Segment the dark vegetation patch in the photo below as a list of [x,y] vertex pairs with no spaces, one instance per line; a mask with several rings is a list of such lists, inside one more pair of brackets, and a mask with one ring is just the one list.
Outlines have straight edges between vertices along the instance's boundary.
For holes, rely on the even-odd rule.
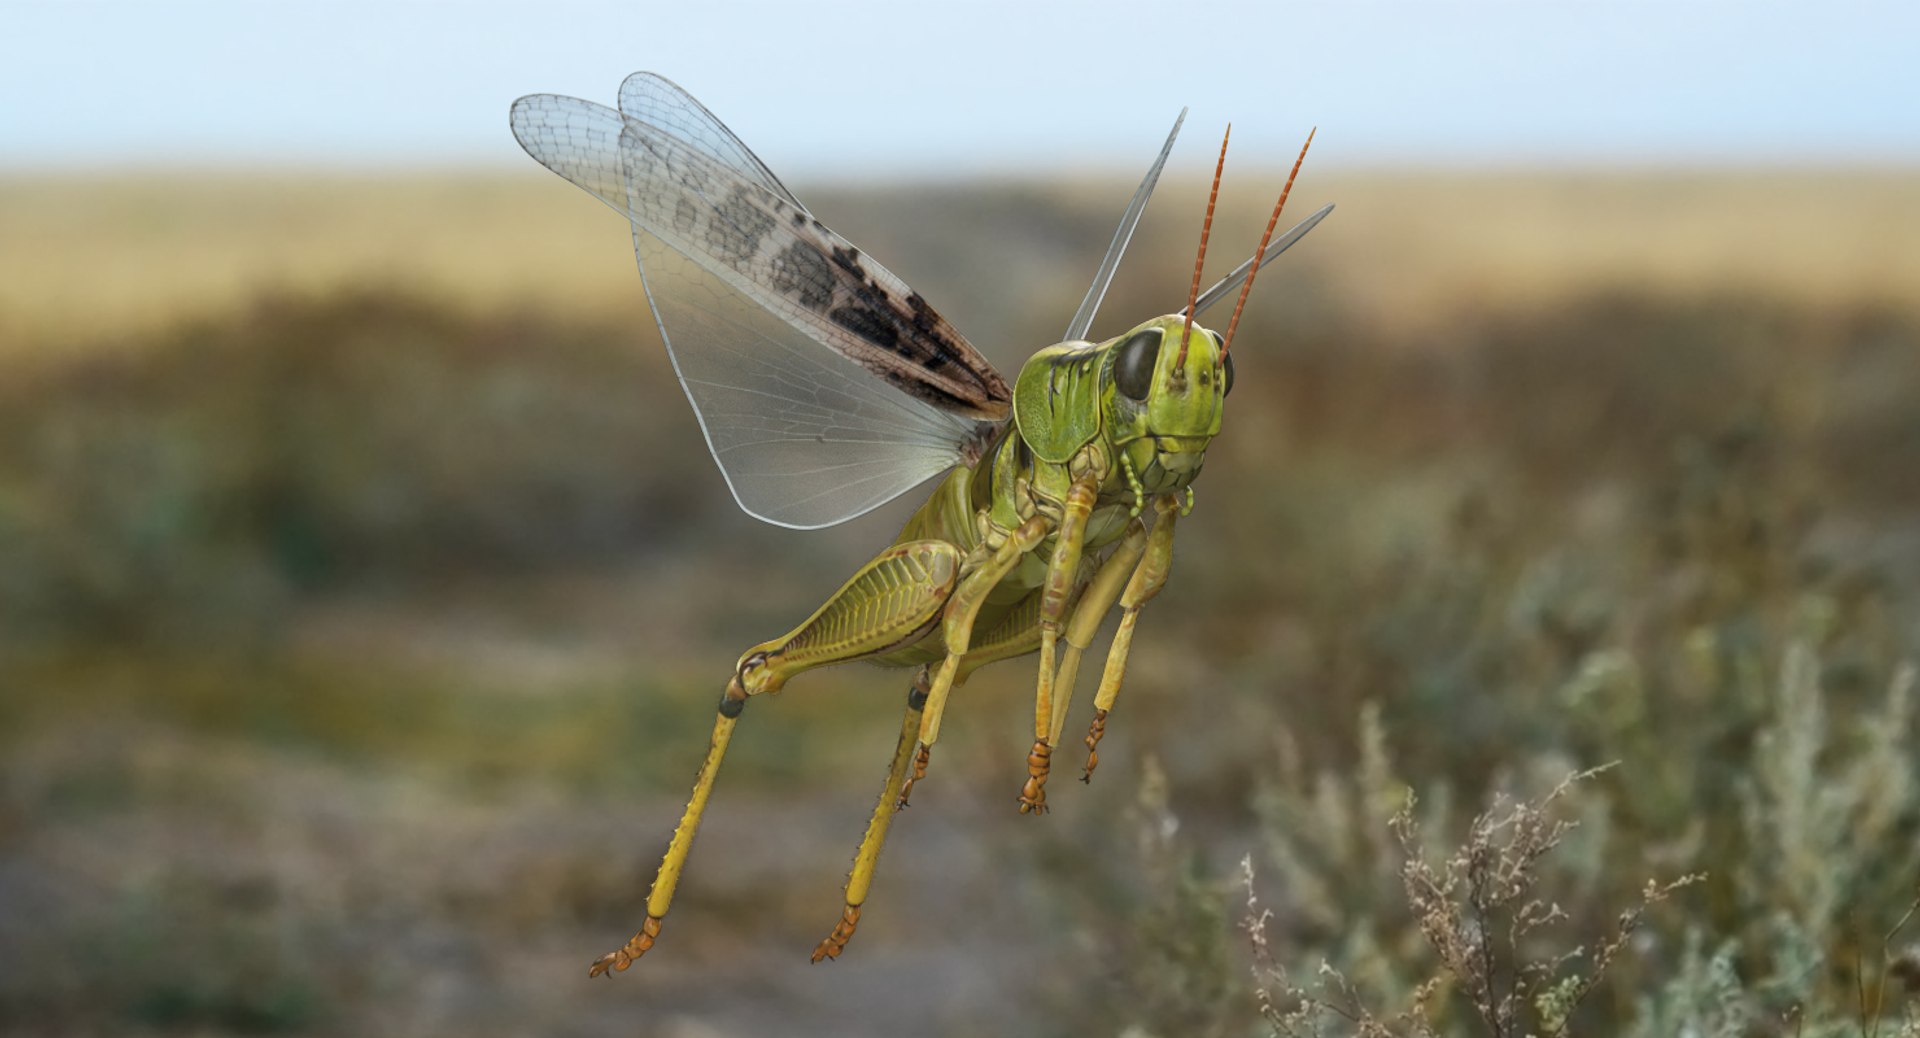
[[[894,998],[902,1020],[1001,961],[1000,1010],[1050,1033],[1240,1034],[1266,1023],[1281,1034],[1440,1034],[1809,1035],[1899,1033],[1918,935],[1895,928],[1920,887],[1920,764],[1913,668],[1920,649],[1920,325],[1896,313],[1788,307],[1766,299],[1597,296],[1567,308],[1469,315],[1422,342],[1328,315],[1300,334],[1237,345],[1238,383],[1165,592],[1147,608],[1092,791],[1065,790],[1045,824],[998,827],[958,814],[980,875],[912,855],[961,790],[1018,791],[1029,666],[1003,663],[972,684],[925,810],[906,817],[849,960],[952,949],[922,987],[874,981],[872,1013]],[[809,536],[761,529],[736,516],[665,361],[636,332],[541,317],[477,320],[404,297],[265,302],[237,319],[172,329],[139,343],[21,351],[0,386],[0,922],[0,992],[0,1025],[47,1032],[374,1033],[409,1019],[468,1033],[525,1033],[574,1008],[553,987],[512,983],[528,957],[583,963],[623,934],[665,833],[606,813],[637,797],[670,822],[732,659],[805,614],[889,529]],[[752,790],[779,802],[745,844],[705,834],[659,956],[681,956],[683,990],[633,989],[686,1007],[736,1005],[698,968],[755,949],[792,914],[831,923],[838,851],[818,852],[826,804],[850,853],[890,741],[904,679],[848,673],[808,678],[797,702],[750,706],[711,817],[745,810]],[[1266,917],[1258,976],[1242,933],[1244,855]],[[1640,912],[1596,985],[1594,959],[1621,930],[1621,911]],[[734,1030],[788,1020],[790,1007],[728,1017]],[[1570,772],[1617,764],[1542,801]]]

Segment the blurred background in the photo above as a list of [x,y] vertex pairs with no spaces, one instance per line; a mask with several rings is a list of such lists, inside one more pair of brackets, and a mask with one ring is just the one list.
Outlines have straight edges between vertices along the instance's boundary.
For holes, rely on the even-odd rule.
[[[1356,4],[873,5],[14,3],[0,41],[0,1031],[17,1034],[1131,1034],[1361,1034],[1342,1013],[1263,1021],[1255,989],[1391,1016],[1440,965],[1399,878],[1409,852],[1444,860],[1495,797],[1539,798],[1574,770],[1620,761],[1554,802],[1578,828],[1525,874],[1567,917],[1512,940],[1505,981],[1591,975],[1600,945],[1650,881],[1705,876],[1654,907],[1578,1009],[1523,998],[1535,1033],[1748,1035],[1894,1033],[1919,979],[1920,788],[1913,665],[1920,650],[1920,84],[1909,54],[1920,18],[1898,4],[1380,3]],[[1094,334],[1176,308],[1186,286],[1216,135],[1235,125],[1212,247],[1217,271],[1249,252],[1300,139],[1319,126],[1290,210],[1340,209],[1261,279],[1241,332],[1237,387],[1164,592],[1146,611],[1093,784],[1058,781],[1045,819],[1015,813],[1030,730],[1031,660],[984,670],[953,705],[933,772],[895,826],[859,934],[839,963],[810,967],[892,747],[906,675],[855,666],[811,675],[746,712],[661,946],[616,981],[587,983],[585,965],[632,933],[734,659],[801,618],[894,532],[916,496],[838,529],[794,534],[737,513],[659,348],[620,218],[521,155],[505,125],[515,95],[559,91],[612,104],[622,77],[644,67],[675,79],[722,117],[827,222],[909,281],[1007,373],[1065,327],[1139,175],[1182,104],[1194,111]],[[1495,1034],[1456,977],[1425,1003],[1440,1034]],[[1272,969],[1254,970],[1242,858],[1261,902]],[[1397,842],[1388,822],[1412,792],[1420,831]]]

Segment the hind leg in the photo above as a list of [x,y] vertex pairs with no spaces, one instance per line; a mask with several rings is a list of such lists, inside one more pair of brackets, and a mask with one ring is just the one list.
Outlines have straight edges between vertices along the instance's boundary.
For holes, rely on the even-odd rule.
[[845,890],[845,904],[842,915],[829,936],[818,945],[811,956],[813,962],[838,958],[857,926],[861,908],[868,894],[877,862],[893,816],[899,810],[897,804],[917,739],[921,718],[929,687],[929,671],[923,666],[908,693],[905,716],[886,780],[857,853]]
[[695,781],[693,792],[668,847],[648,898],[646,919],[641,929],[620,948],[597,959],[590,967],[590,976],[626,969],[655,943],[677,887],[734,726],[750,696],[779,691],[786,681],[808,669],[879,654],[921,635],[937,621],[959,578],[961,554],[955,546],[941,541],[913,541],[891,547],[861,569],[815,613],[789,634],[750,649],[740,660],[720,704],[709,748]]
[[[906,713],[887,778],[849,875],[844,912],[830,935],[817,946],[811,960],[837,959],[854,933],[893,814],[906,805],[902,792],[910,766],[916,759],[914,752],[922,714],[930,686],[930,668],[923,667],[909,691]],[[1036,591],[1014,607],[1004,619],[985,635],[975,637],[954,679],[954,687],[961,687],[974,670],[993,662],[1034,652],[1039,646],[1042,591]]]

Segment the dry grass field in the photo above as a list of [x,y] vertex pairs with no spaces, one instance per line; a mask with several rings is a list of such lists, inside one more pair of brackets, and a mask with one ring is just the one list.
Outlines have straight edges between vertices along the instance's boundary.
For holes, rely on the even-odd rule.
[[[170,172],[140,177],[0,178],[0,341],[11,345],[133,336],[166,324],[237,310],[267,292],[311,296],[370,289],[403,291],[482,317],[530,309],[626,319],[641,303],[620,221],[582,193],[556,190],[551,176],[406,173],[328,177]],[[1302,181],[1296,211],[1333,200],[1342,208],[1300,259],[1316,273],[1312,306],[1430,329],[1484,302],[1538,308],[1610,289],[1676,300],[1708,294],[1747,294],[1808,304],[1920,306],[1920,184],[1910,171],[1529,173],[1309,171]],[[1027,286],[1040,271],[1043,286],[977,302],[988,313],[1011,305],[1070,310],[1089,275],[1078,266],[1093,239],[1103,244],[1130,185],[1112,182],[831,186],[802,194],[829,222],[914,281],[937,277],[965,285],[997,266],[1021,272],[1004,283]],[[1189,257],[1205,184],[1190,182],[1162,186],[1141,242]],[[1222,200],[1223,247],[1250,252],[1277,175],[1236,169]],[[1140,286],[1160,268],[1137,260]]]
[[[1235,352],[1239,380],[1163,594],[1146,610],[1095,781],[1062,785],[1042,820],[1016,814],[1031,706],[1031,663],[988,669],[953,704],[934,769],[895,828],[858,936],[839,963],[810,967],[895,735],[902,675],[860,667],[811,675],[746,712],[661,945],[615,982],[587,982],[585,964],[628,935],[702,749],[714,698],[740,649],[790,626],[894,531],[905,505],[816,535],[773,529],[736,513],[658,348],[619,219],[557,179],[459,174],[0,179],[0,1033],[47,1035],[1253,1035],[1920,1036],[1920,687],[1920,177],[1914,170],[1769,173],[1308,173],[1294,198],[1341,208],[1261,280]],[[1009,372],[1071,314],[1130,185],[1096,182],[799,186],[816,213],[906,278]],[[1202,200],[1200,184],[1163,186],[1096,332],[1179,306]],[[1231,170],[1215,255],[1249,252],[1277,176]]]

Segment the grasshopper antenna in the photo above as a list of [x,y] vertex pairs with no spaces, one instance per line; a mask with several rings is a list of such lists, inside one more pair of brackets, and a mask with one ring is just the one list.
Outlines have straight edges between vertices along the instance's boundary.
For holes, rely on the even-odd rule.
[[1173,371],[1183,371],[1194,311],[1194,304],[1197,299],[1205,255],[1224,165],[1224,161],[1231,129],[1228,123],[1223,139],[1205,215],[1186,313],[1179,353]]
[[1230,349],[1236,328],[1268,246],[1280,215],[1317,128],[1310,129],[1310,132],[1292,168],[1263,234],[1237,301],[1224,338],[1221,352],[1223,357]]
[[[1334,210],[1335,206],[1330,203],[1306,217],[1272,242],[1260,263],[1262,267],[1269,265],[1285,251],[1302,238]],[[1194,306],[1194,314],[1203,314],[1241,284],[1254,266],[1254,258],[1250,257],[1231,272],[1201,294]]]

